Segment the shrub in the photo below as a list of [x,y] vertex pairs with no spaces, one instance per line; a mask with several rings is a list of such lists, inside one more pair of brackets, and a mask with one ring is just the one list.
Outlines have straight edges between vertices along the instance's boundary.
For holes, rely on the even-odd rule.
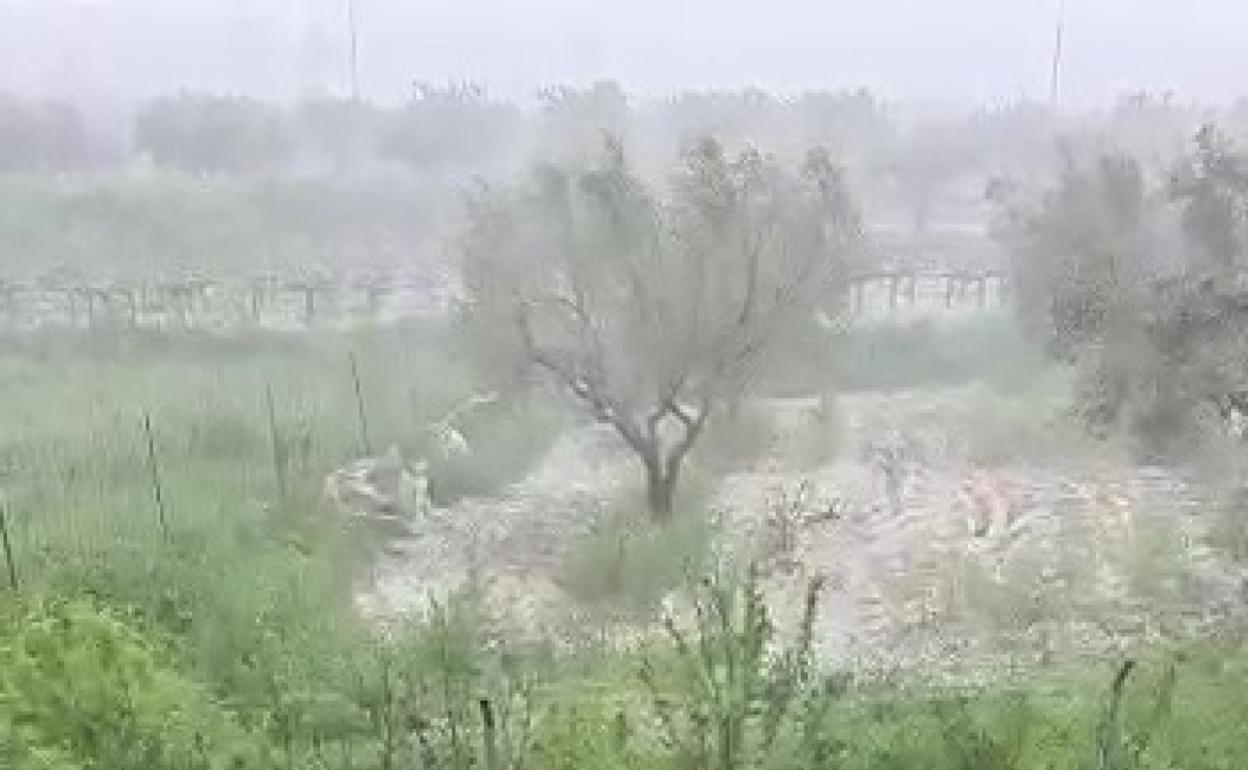
[[0,737],[6,742],[0,746],[10,757],[23,757],[35,767],[140,768],[147,770],[215,770],[272,767],[270,748],[171,664],[168,655],[113,614],[82,602],[38,605],[16,616],[0,635]]
[[803,767],[824,766],[831,748],[825,744],[818,726],[831,700],[829,692],[821,691],[812,654],[813,629],[822,581],[816,580],[809,584],[803,615],[794,641],[786,650],[776,645],[776,632],[759,587],[757,570],[752,567],[739,587],[722,578],[704,580],[693,592],[693,629],[682,629],[670,616],[665,623],[675,655],[662,670],[652,659],[643,664],[642,679],[652,696],[653,708],[667,747],[679,768],[714,770],[753,767]]
[[578,540],[570,550],[565,567],[565,583],[575,599],[597,605],[601,609],[618,610],[627,615],[651,617],[666,595],[706,568],[711,552],[712,526],[706,515],[696,510],[686,510],[664,526],[656,526],[638,513],[617,513],[609,517],[595,530]]

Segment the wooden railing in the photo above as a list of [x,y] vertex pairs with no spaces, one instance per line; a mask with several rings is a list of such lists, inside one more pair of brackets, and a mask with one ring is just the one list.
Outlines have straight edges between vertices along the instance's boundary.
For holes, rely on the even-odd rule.
[[868,309],[868,294],[876,301],[870,309],[891,311],[919,305],[921,299],[928,308],[953,310],[969,306],[979,308],[1005,304],[1009,296],[1008,276],[1000,270],[918,270],[898,269],[863,271],[854,274],[848,282],[849,304],[854,313],[860,314]]
[[[158,329],[300,327],[332,326],[336,324],[382,322],[402,317],[443,315],[449,310],[449,282],[409,274],[350,279],[263,276],[248,280],[214,280],[199,278],[177,281],[78,283],[48,280],[25,283],[0,281],[0,329],[15,330],[45,327],[80,329]],[[855,314],[898,311],[919,305],[934,310],[997,306],[1008,300],[1008,282],[1002,271],[897,270],[860,271],[847,280],[846,304]]]
[[248,280],[214,280],[198,278],[180,281],[81,283],[48,280],[17,282],[0,280],[0,328],[17,329],[49,326],[83,329],[118,328],[178,328],[331,324],[349,321],[381,320],[385,317],[437,313],[446,292],[439,282],[416,276],[397,275],[380,278],[338,280],[263,276]]

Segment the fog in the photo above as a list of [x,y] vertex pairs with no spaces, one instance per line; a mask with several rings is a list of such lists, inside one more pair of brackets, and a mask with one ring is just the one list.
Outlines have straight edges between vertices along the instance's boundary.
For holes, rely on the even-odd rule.
[[[656,94],[683,88],[736,87],[747,84],[775,90],[865,87],[893,99],[984,102],[1047,96],[1058,0],[900,0],[812,2],[781,0],[763,5],[742,0],[616,3],[567,0],[539,0],[524,3],[358,0],[364,95],[383,102],[403,98],[411,81],[475,80],[500,95],[528,99],[540,85],[611,78],[638,92]],[[236,91],[276,99],[313,86],[348,86],[345,0],[1,0],[0,5],[0,88],[44,94],[134,99],[181,87]],[[1131,89],[1176,90],[1190,98],[1211,101],[1238,98],[1244,86],[1236,62],[1248,33],[1248,12],[1235,0],[1069,0],[1067,7],[1064,95],[1074,104],[1085,107]]]
[[1237,770],[1248,746],[1248,90],[1242,64],[1248,24],[1242,1],[982,0],[519,2],[360,0],[0,0],[0,769],[42,770]]

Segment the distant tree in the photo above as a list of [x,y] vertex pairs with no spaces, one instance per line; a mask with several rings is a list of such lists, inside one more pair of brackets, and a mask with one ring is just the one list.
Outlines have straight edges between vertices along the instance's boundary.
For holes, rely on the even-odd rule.
[[1212,126],[1205,126],[1195,136],[1195,150],[1175,171],[1170,180],[1170,194],[1182,207],[1182,223],[1189,240],[1196,248],[1192,267],[1214,272],[1234,272],[1248,269],[1245,260],[1248,256],[1248,158],[1236,151],[1231,141]]
[[82,115],[72,104],[56,101],[35,102],[17,99],[0,93],[0,172],[58,172],[85,168],[91,160],[91,142]]
[[135,148],[150,155],[156,163],[199,175],[230,175],[271,170],[280,165],[289,155],[289,142],[281,116],[272,108],[249,98],[182,92],[178,96],[157,99],[144,106],[137,117],[135,128]]
[[860,89],[853,91],[835,91],[819,90],[805,91],[784,103],[798,132],[806,142],[828,147],[842,157],[854,157],[864,165],[874,165],[892,136],[893,126],[886,106],[866,89]]
[[573,158],[594,151],[600,144],[604,133],[621,136],[627,132],[630,118],[628,97],[618,83],[611,81],[599,81],[587,87],[555,86],[546,87],[537,92],[541,113],[541,151],[546,157]]
[[616,81],[598,81],[585,88],[566,86],[548,86],[539,90],[538,99],[543,113],[549,116],[591,121],[601,128],[617,128],[627,116],[628,106],[628,97]]
[[893,173],[899,198],[909,210],[914,233],[926,234],[935,207],[956,180],[974,170],[981,148],[977,148],[974,135],[964,125],[929,122],[912,125],[899,139],[893,160]]
[[295,108],[292,127],[300,146],[328,162],[336,172],[341,173],[364,160],[376,150],[376,143],[382,119],[381,113],[369,105],[349,99],[318,97],[304,100]]
[[599,165],[571,170],[543,168],[532,185],[485,193],[475,201],[465,246],[465,281],[477,321],[509,330],[523,357],[555,378],[599,419],[611,425],[640,460],[645,473],[649,509],[658,521],[670,517],[682,464],[718,405],[737,393],[794,321],[808,315],[815,304],[837,293],[846,258],[860,241],[859,221],[838,169],[823,151],[812,151],[798,174],[789,174],[752,149],[730,159],[716,141],[704,140],[687,152],[666,198],[631,172],[619,142],[609,142]]
[[738,90],[683,91],[659,106],[659,123],[674,128],[677,141],[687,142],[700,136],[716,135],[729,145],[762,141],[771,135],[769,122],[777,116],[779,104],[771,94],[758,88],[746,88]]
[[443,87],[417,82],[407,103],[390,117],[381,139],[381,154],[399,161],[418,172],[443,172],[451,170],[481,171],[495,160],[504,141],[515,133],[520,114],[513,106],[490,99],[483,87],[472,83],[454,83]]

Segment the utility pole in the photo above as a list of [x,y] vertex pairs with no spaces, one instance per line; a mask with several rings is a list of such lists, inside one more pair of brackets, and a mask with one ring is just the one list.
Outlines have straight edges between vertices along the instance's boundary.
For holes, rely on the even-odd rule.
[[353,102],[359,102],[361,95],[359,71],[359,36],[358,13],[358,0],[347,0],[347,16],[349,51],[349,59],[348,63],[352,98]]
[[1059,104],[1060,91],[1061,65],[1062,61],[1064,36],[1066,0],[1060,0],[1058,13],[1052,62],[1050,86],[1050,105],[1055,112]]

